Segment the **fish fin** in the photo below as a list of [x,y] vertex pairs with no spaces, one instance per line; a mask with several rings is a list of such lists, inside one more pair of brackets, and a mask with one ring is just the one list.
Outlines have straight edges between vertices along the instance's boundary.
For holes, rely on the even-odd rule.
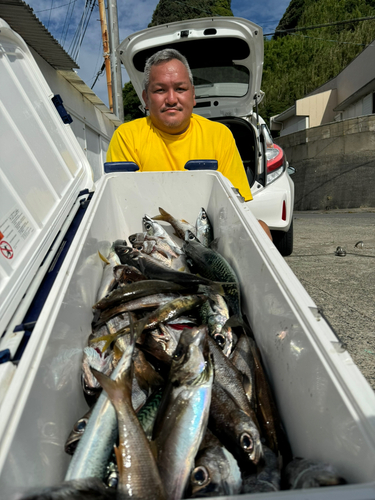
[[110,263],[107,258],[103,256],[100,252],[99,250],[98,252],[99,256],[102,261],[108,265],[110,264]]
[[151,452],[155,459],[156,461],[158,456],[157,444],[156,446],[156,441],[150,441],[149,443]]
[[212,250],[217,251],[218,248],[219,238],[216,238],[210,243],[209,248]]
[[119,448],[116,446],[114,446],[114,450],[116,459],[117,466],[119,471],[120,471],[123,469],[123,465],[121,452]]
[[116,334],[110,334],[99,337],[94,338],[89,341],[90,344],[97,343],[101,341],[106,341],[106,345],[103,347],[102,352],[103,353],[105,352],[111,343],[112,342],[116,339],[116,335],[118,334],[114,333]]
[[227,284],[229,283],[216,282],[212,282],[209,286],[214,292],[222,296],[226,296],[224,295],[226,294],[223,288],[223,284]]

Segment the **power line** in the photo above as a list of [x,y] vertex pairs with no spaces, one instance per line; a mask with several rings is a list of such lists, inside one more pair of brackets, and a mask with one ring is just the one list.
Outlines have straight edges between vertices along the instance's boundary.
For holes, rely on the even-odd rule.
[[343,44],[350,44],[362,46],[367,46],[367,44],[353,42],[349,42],[336,40],[327,39],[323,38],[313,37],[308,36],[295,33],[291,33],[289,34],[293,35],[309,39],[318,40],[329,42],[331,42]]
[[[37,13],[49,11],[64,7],[71,4],[73,2],[69,2],[69,3],[61,5],[55,7],[51,7],[48,9],[41,10],[35,11],[33,12],[36,13]],[[77,0],[73,0],[75,1]]]
[[370,17],[355,18],[348,20],[339,21],[330,23],[323,24],[304,27],[299,27],[282,30],[276,30],[272,33],[263,34],[263,36],[270,36],[276,33],[286,33],[284,34],[292,33],[297,31],[301,31],[321,28],[326,27],[335,26],[345,24],[349,24],[355,22],[360,22],[370,20],[374,20],[375,16],[368,16]]

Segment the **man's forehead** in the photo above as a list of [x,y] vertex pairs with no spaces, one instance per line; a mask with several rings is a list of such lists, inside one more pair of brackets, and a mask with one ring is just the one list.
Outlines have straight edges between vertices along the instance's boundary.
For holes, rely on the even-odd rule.
[[150,72],[150,80],[157,80],[163,76],[167,74],[177,74],[179,83],[190,82],[189,74],[187,69],[185,65],[180,61],[176,59],[170,59],[172,60],[162,62],[158,64],[152,66]]

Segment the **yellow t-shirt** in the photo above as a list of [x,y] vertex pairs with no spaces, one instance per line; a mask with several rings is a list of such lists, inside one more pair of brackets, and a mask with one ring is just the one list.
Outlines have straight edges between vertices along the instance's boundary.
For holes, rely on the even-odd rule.
[[152,124],[150,117],[142,118],[122,124],[113,134],[107,154],[107,162],[126,161],[136,162],[141,171],[160,171],[183,170],[188,160],[218,160],[218,169],[239,191],[246,201],[253,199],[244,168],[231,131],[223,124],[209,120],[193,113],[188,130],[181,135],[173,135],[162,132]]

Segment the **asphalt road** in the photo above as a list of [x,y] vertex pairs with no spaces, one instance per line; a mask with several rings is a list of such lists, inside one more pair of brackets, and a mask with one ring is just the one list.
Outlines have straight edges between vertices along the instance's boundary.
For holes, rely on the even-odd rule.
[[[375,391],[375,208],[341,210],[298,212],[294,212],[294,250],[291,256],[284,258],[318,307],[322,308],[325,316],[342,342],[346,344],[349,353],[371,386]],[[334,253],[339,245],[346,251],[346,256],[338,256]],[[360,240],[364,244],[355,246]]]

